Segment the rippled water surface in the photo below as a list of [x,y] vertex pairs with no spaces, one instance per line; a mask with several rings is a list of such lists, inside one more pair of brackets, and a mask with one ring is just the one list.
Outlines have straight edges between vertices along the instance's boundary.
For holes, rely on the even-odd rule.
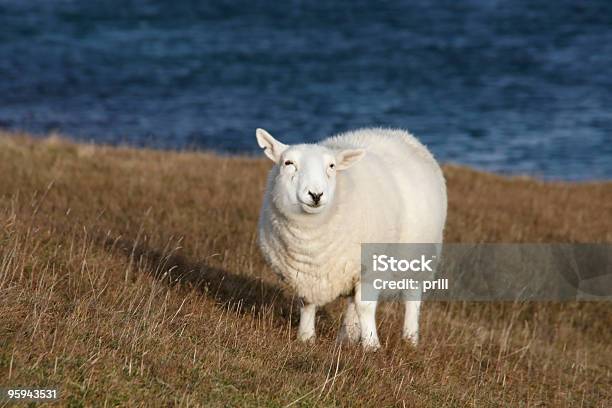
[[254,152],[254,128],[263,127],[285,142],[315,141],[330,134],[358,127],[378,125],[407,128],[422,139],[442,161],[451,161],[506,173],[525,173],[553,179],[612,179],[612,1],[509,1],[303,2],[203,2],[176,0],[160,5],[147,1],[0,1],[0,127],[45,133],[54,129],[81,139],[167,148],[202,148],[233,152]]

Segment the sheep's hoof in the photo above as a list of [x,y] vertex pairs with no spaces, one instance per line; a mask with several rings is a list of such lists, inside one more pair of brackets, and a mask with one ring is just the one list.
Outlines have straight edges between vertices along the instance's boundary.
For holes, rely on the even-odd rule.
[[402,336],[404,341],[408,342],[409,343],[414,347],[417,347],[418,345],[419,338],[418,333],[407,333]]
[[314,333],[309,333],[311,332],[304,333],[298,332],[298,340],[302,341],[300,342],[311,344],[315,342],[315,339],[316,337]]
[[376,339],[374,340],[362,341],[362,347],[363,351],[368,352],[374,352],[378,351],[381,347],[380,342]]
[[349,326],[345,325],[342,325],[338,333],[337,340],[336,338],[337,343],[341,343],[356,344],[360,341],[360,329],[358,325],[353,325]]

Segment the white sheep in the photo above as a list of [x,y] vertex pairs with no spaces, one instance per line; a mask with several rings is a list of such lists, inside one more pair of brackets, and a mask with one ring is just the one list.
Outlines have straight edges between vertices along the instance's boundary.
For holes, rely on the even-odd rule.
[[[362,301],[360,290],[360,244],[370,242],[441,243],[447,210],[447,199],[445,181],[439,165],[424,145],[410,134],[401,130],[371,128],[345,133],[314,144],[284,145],[262,129],[257,129],[256,136],[259,145],[275,164],[270,172],[259,221],[259,245],[266,260],[275,272],[296,291],[303,302],[297,337],[304,342],[315,338],[315,314],[317,306],[322,306],[344,295],[350,295],[339,336],[340,341],[361,342],[366,350],[375,350],[380,347],[375,318],[377,301]],[[406,300],[403,337],[416,345],[418,341],[418,323],[420,300]]]

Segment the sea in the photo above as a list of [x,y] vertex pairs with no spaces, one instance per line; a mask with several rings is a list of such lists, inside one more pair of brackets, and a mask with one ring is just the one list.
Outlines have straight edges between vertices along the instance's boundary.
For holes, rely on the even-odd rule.
[[407,129],[425,143],[441,162],[461,164],[503,174],[532,176],[549,180],[612,180],[612,0],[540,0],[281,1],[0,0],[0,129],[23,130],[40,135],[57,132],[82,141],[176,150],[211,150],[223,153],[259,154],[254,129],[263,127],[284,143],[314,142],[340,132],[371,126]]

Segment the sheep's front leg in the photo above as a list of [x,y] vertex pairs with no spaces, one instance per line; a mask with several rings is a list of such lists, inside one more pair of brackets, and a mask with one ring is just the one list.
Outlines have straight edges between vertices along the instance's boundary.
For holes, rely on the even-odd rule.
[[405,311],[403,331],[403,338],[411,342],[415,347],[418,343],[419,337],[419,317],[421,301],[417,300],[406,300],[405,303]]
[[351,344],[357,343],[360,339],[361,333],[359,318],[357,313],[355,304],[352,298],[348,298],[345,312],[342,325],[338,334],[337,341],[340,342],[347,342]]
[[310,341],[314,340],[315,336],[315,328],[316,304],[306,304],[306,303],[302,305],[300,312],[300,319],[298,331],[298,339],[303,342]]
[[369,301],[361,300],[361,289],[359,284],[356,289],[355,298],[355,306],[358,317],[361,330],[361,337],[362,347],[367,351],[377,351],[380,347],[380,342],[378,338],[376,326],[376,314],[377,300]]

